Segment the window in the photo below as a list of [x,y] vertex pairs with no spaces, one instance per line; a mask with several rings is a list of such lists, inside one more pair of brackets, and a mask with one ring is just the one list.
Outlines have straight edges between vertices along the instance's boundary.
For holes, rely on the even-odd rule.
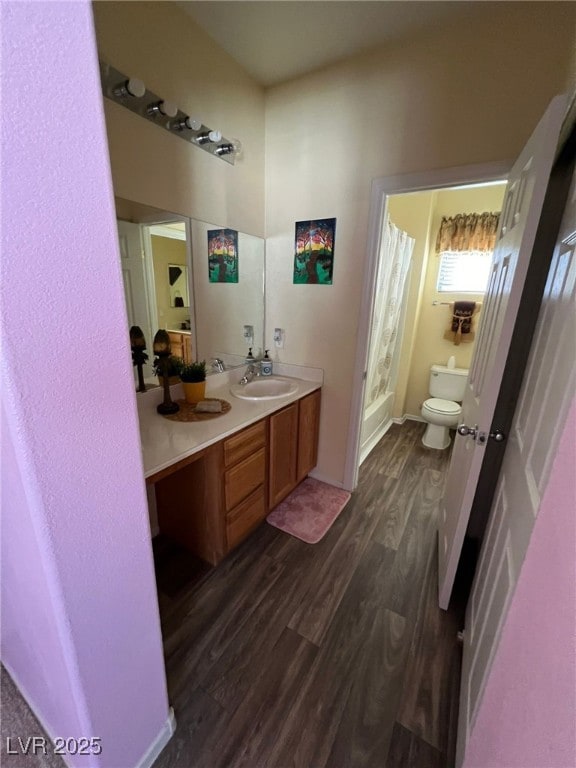
[[492,259],[492,253],[488,251],[441,251],[440,256],[440,262],[438,274],[437,287],[437,292],[476,293],[484,293],[487,287]]

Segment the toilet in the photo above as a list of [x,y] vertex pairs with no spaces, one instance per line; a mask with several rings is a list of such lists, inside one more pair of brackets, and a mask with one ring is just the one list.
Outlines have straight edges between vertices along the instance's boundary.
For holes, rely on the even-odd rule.
[[444,365],[432,365],[430,371],[429,392],[432,396],[424,402],[421,411],[421,415],[428,425],[421,442],[428,448],[445,449],[451,444],[449,429],[454,428],[458,425],[461,413],[461,402],[464,396],[469,370],[464,368],[449,367]]

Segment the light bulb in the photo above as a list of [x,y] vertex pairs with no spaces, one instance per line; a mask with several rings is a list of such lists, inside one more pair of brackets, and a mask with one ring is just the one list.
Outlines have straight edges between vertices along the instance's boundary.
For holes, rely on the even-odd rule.
[[200,134],[193,140],[199,144],[212,143],[216,143],[221,140],[222,136],[221,132],[217,130],[212,130]]
[[236,156],[240,155],[242,149],[242,145],[239,139],[232,139],[230,142],[219,146],[215,148],[214,153],[219,156],[232,154]]
[[177,106],[173,102],[167,101],[161,101],[154,104],[149,105],[147,110],[148,114],[153,115],[160,114],[169,117],[175,117],[178,111]]
[[181,130],[190,129],[188,130],[199,131],[202,126],[202,122],[196,119],[187,116],[184,118],[179,120],[172,123],[170,127],[174,129]]
[[146,91],[143,81],[137,78],[130,78],[119,86],[114,89],[113,92],[114,96],[121,98],[128,96],[139,98],[143,97]]

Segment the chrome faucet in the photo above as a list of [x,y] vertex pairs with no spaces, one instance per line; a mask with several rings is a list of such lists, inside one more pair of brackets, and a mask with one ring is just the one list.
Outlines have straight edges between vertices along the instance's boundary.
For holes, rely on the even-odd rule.
[[216,357],[212,361],[212,369],[216,372],[224,372],[225,368],[224,363],[221,359]]
[[244,376],[240,379],[239,384],[244,385],[248,383],[261,375],[260,370],[260,363],[250,363],[247,368]]

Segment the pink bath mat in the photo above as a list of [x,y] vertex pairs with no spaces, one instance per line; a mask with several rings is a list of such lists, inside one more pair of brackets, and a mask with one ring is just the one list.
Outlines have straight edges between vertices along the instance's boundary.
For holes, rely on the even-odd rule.
[[293,492],[268,515],[267,520],[271,525],[307,543],[314,544],[321,540],[351,497],[351,493],[311,478],[306,478]]

